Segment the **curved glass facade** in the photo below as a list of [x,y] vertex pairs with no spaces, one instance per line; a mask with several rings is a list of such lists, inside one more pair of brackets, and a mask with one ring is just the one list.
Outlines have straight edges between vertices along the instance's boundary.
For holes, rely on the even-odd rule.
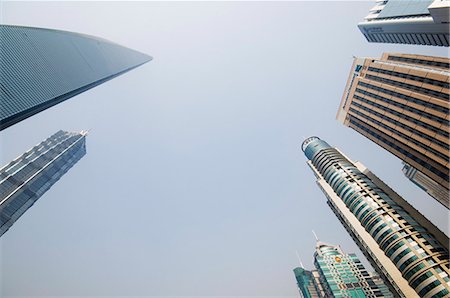
[[446,297],[450,296],[449,277],[450,273],[449,268],[448,250],[444,247],[402,207],[393,200],[350,161],[338,151],[323,141],[318,139],[309,143],[304,150],[305,154],[314,168],[322,177],[370,235],[386,255],[395,265],[409,284],[420,297]]

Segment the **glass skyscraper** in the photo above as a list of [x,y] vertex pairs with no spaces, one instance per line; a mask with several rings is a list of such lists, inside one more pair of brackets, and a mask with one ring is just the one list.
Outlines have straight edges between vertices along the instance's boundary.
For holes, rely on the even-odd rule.
[[37,113],[109,80],[151,60],[150,56],[103,39],[87,35],[50,29],[4,25],[0,25],[0,63],[1,67],[0,76],[0,131]]
[[415,44],[420,45],[449,46],[449,1],[435,0],[376,0],[375,5],[364,19],[364,21],[358,24],[360,30],[369,42],[388,43]]
[[383,282],[378,279],[378,275],[374,274],[369,274],[361,262],[355,254],[346,254],[339,246],[328,244],[317,240],[314,256],[314,265],[316,269],[311,272],[300,267],[295,268],[294,271],[299,288],[304,298],[315,297],[389,297],[393,297]]
[[294,272],[298,287],[302,296],[305,298],[318,298],[323,297],[323,291],[318,280],[318,275],[317,271],[310,271],[305,269],[301,267],[297,267],[293,270]]
[[23,214],[54,184],[76,163],[86,154],[85,141],[87,132],[74,133],[59,131],[0,169],[0,236],[4,234],[14,223]]
[[360,163],[354,163],[337,150],[324,141],[316,137],[310,137],[303,142],[302,149],[308,159],[308,163],[317,178],[317,183],[327,198],[328,204],[378,273],[390,288],[392,292],[401,297],[420,297],[424,298],[439,297],[449,297],[450,291],[448,237],[438,229],[403,199]]

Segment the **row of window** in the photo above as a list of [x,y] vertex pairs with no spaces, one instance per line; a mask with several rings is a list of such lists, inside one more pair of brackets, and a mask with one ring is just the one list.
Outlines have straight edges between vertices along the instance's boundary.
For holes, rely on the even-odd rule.
[[[416,135],[419,133],[416,129],[404,124],[401,122],[391,118],[385,115],[358,103],[359,102],[353,101],[352,105],[368,112],[378,117],[406,130]],[[431,142],[440,146],[448,151],[450,147],[448,144],[441,141],[428,135],[429,134],[420,133],[420,136],[425,139]],[[356,109],[350,108],[350,110],[359,115],[361,112],[354,110]]]
[[356,92],[358,92],[367,96],[371,97],[386,103],[400,108],[404,110],[409,111],[413,113],[437,122],[441,124],[449,125],[449,121],[444,118],[439,117],[432,114],[401,103],[392,100],[384,97],[365,90],[359,89],[361,88],[356,88]]
[[424,144],[409,136],[373,118],[352,108],[349,108],[352,112],[377,125],[380,127],[382,127],[387,130],[420,147],[426,150],[443,159],[443,160],[447,160],[448,156],[440,152],[429,146]]
[[417,33],[413,34],[409,33],[365,33],[364,35],[368,41],[373,42],[389,43],[412,44],[430,45],[449,46],[449,42],[448,37],[444,34],[439,34]]
[[448,105],[445,107],[413,97],[394,91],[384,88],[376,86],[360,81],[359,80],[358,85],[371,89],[390,95],[406,100],[409,102],[412,102],[423,106],[427,108],[431,108],[434,110],[441,112],[445,114],[449,114],[449,110]]
[[430,125],[426,123],[411,117],[402,113],[389,108],[383,105],[378,104],[374,102],[359,96],[359,95],[354,94],[354,98],[359,100],[363,102],[378,108],[391,114],[413,123],[422,127],[429,130],[439,134],[440,135],[448,138],[449,137],[449,133],[448,132]]
[[405,156],[413,160],[423,167],[435,174],[444,180],[449,181],[449,174],[445,173],[434,167],[427,162],[423,160],[418,157],[420,153],[413,149],[406,150],[394,143],[385,138],[380,134],[376,133],[374,128],[372,127],[369,129],[367,126],[360,123],[353,118],[351,118],[350,123],[356,127],[371,135],[376,139],[381,141],[388,146],[394,149],[394,153],[396,151]]
[[386,78],[381,77],[368,74],[366,74],[365,78],[390,85],[400,87],[407,90],[411,90],[428,96],[432,96],[446,101],[449,101],[449,95],[445,93],[425,88],[410,84],[397,81]]
[[414,58],[403,57],[390,55],[389,54],[388,59],[389,60],[403,62],[407,62],[407,63],[423,65],[428,66],[434,66],[442,68],[449,69],[450,67],[450,63],[446,62],[432,61]]
[[449,89],[450,87],[449,83],[437,80],[424,77],[420,76],[413,75],[405,73],[383,69],[378,68],[374,67],[368,67],[368,70],[374,72],[384,74],[414,81],[424,83]]

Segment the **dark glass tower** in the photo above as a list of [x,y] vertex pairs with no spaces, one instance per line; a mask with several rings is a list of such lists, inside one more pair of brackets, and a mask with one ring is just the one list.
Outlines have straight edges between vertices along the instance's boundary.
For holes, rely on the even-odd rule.
[[79,160],[86,154],[85,142],[86,132],[74,133],[59,131],[47,139],[29,150],[19,157],[0,169],[0,236],[4,234],[25,211],[29,208]]
[[124,73],[153,59],[147,55],[103,39],[82,34],[49,29],[4,25],[0,25],[0,63],[1,67],[0,76],[0,131],[35,114]]
[[372,173],[361,164],[352,162],[339,151],[317,137],[310,137],[303,142],[302,149],[308,159],[308,163],[317,178],[317,183],[328,199],[328,204],[347,230],[376,270],[394,293],[401,297],[416,297],[429,298],[448,297],[450,293],[448,238],[417,211]]
[[315,278],[314,274],[315,272],[318,278],[317,272],[305,270],[304,268],[298,267],[293,270],[294,272],[298,287],[301,293],[302,297],[307,298],[318,298],[323,297],[323,292],[321,292],[321,288],[319,288],[320,284]]

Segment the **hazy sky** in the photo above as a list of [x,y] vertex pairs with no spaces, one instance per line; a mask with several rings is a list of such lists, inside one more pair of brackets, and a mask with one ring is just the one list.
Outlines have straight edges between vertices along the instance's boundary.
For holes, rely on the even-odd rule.
[[367,14],[372,2],[11,2],[2,1],[2,23],[68,30],[102,37],[153,56],[154,60],[134,70],[36,115],[1,132],[1,166],[60,129],[75,131],[91,129],[87,142],[87,154],[1,237],[0,296],[197,296],[299,296],[292,269],[298,265],[296,249],[307,268],[311,268],[315,241],[311,231],[315,230],[322,241],[341,245],[346,252],[354,252],[363,259],[361,253],[328,207],[300,148],[304,138],[315,134],[337,147],[354,160],[359,160],[396,190],[448,234],[448,212],[403,176],[400,161],[367,139],[336,121],[335,116],[354,55],[380,57],[383,52],[401,52],[445,56],[448,49],[434,47],[367,43],[355,25]]

